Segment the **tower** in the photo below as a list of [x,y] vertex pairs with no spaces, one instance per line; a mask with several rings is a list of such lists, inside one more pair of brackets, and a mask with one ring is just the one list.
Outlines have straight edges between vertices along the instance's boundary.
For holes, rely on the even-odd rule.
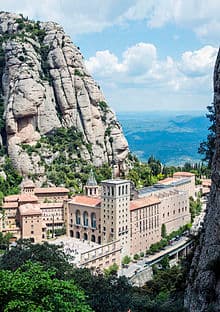
[[91,168],[90,173],[85,186],[84,189],[86,195],[91,197],[92,196],[96,197],[99,196],[99,187],[96,180],[92,169]]
[[125,255],[129,255],[130,247],[130,180],[113,179],[109,180],[102,181],[102,189],[101,194],[102,198],[101,213],[101,223],[102,239],[102,243],[107,243],[111,241],[120,239],[121,243],[123,257]]

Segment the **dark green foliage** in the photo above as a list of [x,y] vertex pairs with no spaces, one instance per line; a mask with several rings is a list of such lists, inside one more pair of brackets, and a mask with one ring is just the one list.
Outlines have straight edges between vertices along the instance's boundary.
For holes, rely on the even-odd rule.
[[22,180],[22,178],[19,174],[14,168],[10,159],[6,157],[3,165],[1,165],[1,169],[5,172],[7,177],[5,181],[0,175],[0,193],[1,191],[4,195],[17,194],[21,191],[20,190],[19,186]]
[[0,260],[0,269],[9,270],[14,271],[20,267],[28,261],[36,262],[41,263],[45,270],[49,269],[53,269],[57,278],[65,279],[68,274],[71,270],[71,266],[68,262],[67,258],[61,250],[59,246],[54,245],[46,243],[40,244],[33,244],[28,240],[19,240],[16,246],[12,248],[3,255]]
[[126,255],[126,257],[125,255],[123,259],[122,260],[122,264],[125,265],[129,264],[131,262],[131,258],[130,257]]
[[[13,235],[11,233],[7,233],[4,235],[1,231],[0,234],[0,250],[7,250],[9,249],[10,239],[11,239]],[[2,198],[0,198],[1,203],[3,198],[3,196]]]
[[191,224],[187,224],[183,226],[182,226],[177,230],[172,232],[168,235],[167,235],[158,242],[151,245],[149,249],[146,253],[148,254],[152,254],[159,251],[160,250],[168,245],[170,240],[178,236],[182,235],[182,233],[190,229]]
[[138,254],[135,254],[133,258],[135,259],[133,260],[137,260],[141,258],[140,257]]
[[153,173],[154,167],[153,169],[154,165],[153,163],[153,167],[151,167],[152,163],[144,163],[140,162],[137,158],[134,157],[132,160],[133,164],[132,169],[130,169],[128,174],[126,178],[131,180],[135,185],[138,189],[139,188],[152,185],[158,181],[158,179],[163,178],[160,176],[155,176]]
[[[39,306],[42,304],[41,299],[47,296],[46,302],[53,304],[56,302],[56,295],[64,285],[76,285],[76,290],[80,289],[86,294],[86,303],[96,312],[126,312],[130,309],[134,312],[164,311],[183,312],[183,296],[186,280],[186,274],[190,267],[190,262],[186,265],[169,268],[165,258],[162,262],[162,270],[155,270],[154,280],[147,282],[143,288],[132,287],[128,280],[124,277],[117,278],[116,273],[117,266],[115,266],[103,274],[99,272],[94,273],[88,269],[81,269],[75,268],[67,262],[67,258],[57,246],[45,244],[31,244],[28,240],[18,241],[17,247],[12,247],[10,251],[6,251],[0,261],[0,290],[1,308],[13,299],[18,304],[23,304],[19,301],[22,297],[24,304],[24,310],[19,310],[17,305],[15,311],[37,311],[35,305]],[[70,299],[70,292],[66,290],[65,302],[69,303]],[[77,295],[71,287],[71,295],[73,301]],[[48,280],[49,275],[51,293],[44,280]],[[59,309],[56,305],[56,309],[51,308],[50,311],[70,311]],[[60,292],[60,305],[63,302],[62,291]],[[82,303],[85,304],[84,297],[81,292]],[[31,276],[31,280],[27,279],[27,275]],[[3,299],[3,290],[6,295]],[[29,309],[26,308],[26,304],[29,304]],[[44,277],[42,280],[42,272],[44,272]],[[50,296],[53,292],[54,299]],[[71,311],[82,311],[79,309]],[[8,276],[10,276],[10,286],[9,281]],[[18,299],[18,289],[20,296]],[[20,275],[21,271],[25,274]],[[34,299],[32,290],[34,290]]]
[[78,76],[83,77],[85,75],[79,71],[81,70],[75,69],[74,74]]
[[88,312],[92,311],[89,306],[85,302],[85,297],[82,291],[77,288],[72,280],[68,281],[64,281],[54,278],[54,272],[51,270],[46,271],[41,265],[29,262],[14,272],[2,270],[0,270],[0,300],[1,304],[0,311],[5,312],[13,311],[22,312],[26,311],[31,312],[41,311],[56,312],[60,311],[71,312]]
[[214,154],[215,147],[216,131],[216,118],[214,104],[207,106],[208,111],[207,115],[206,115],[209,120],[211,124],[208,130],[209,130],[209,133],[207,137],[207,140],[202,142],[199,147],[198,152],[204,156],[203,160],[207,162],[208,164],[208,168],[211,168],[212,159]]
[[42,44],[40,48],[41,61],[41,65],[43,73],[43,75],[41,77],[42,80],[46,80],[50,83],[48,84],[52,84],[52,78],[50,74],[50,68],[47,60],[49,51],[50,51],[50,47]]
[[191,221],[192,222],[193,222],[195,217],[200,214],[200,213],[202,209],[202,204],[199,198],[198,197],[195,201],[191,196],[189,200],[190,205]]
[[75,269],[72,276],[77,286],[84,290],[85,293],[88,297],[88,303],[94,311],[99,312],[127,312],[131,306],[132,302],[132,286],[128,282],[128,280],[124,277],[120,277],[118,278],[114,275],[109,275],[105,276],[101,274],[93,275],[92,272],[87,269]]
[[161,236],[162,238],[166,238],[167,235],[166,226],[165,224],[162,224],[161,229]]
[[100,108],[103,112],[108,112],[108,106],[106,102],[104,101],[100,101],[98,104]]

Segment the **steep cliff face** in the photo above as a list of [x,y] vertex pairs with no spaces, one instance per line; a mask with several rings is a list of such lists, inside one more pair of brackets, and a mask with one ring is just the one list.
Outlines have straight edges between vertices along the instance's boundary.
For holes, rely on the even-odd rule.
[[32,174],[43,175],[45,171],[45,164],[52,163],[54,159],[60,155],[59,150],[52,147],[42,138],[52,133],[56,133],[56,129],[63,127],[74,129],[76,138],[80,139],[81,143],[73,144],[74,148],[66,154],[69,158],[82,160],[99,166],[105,163],[110,163],[113,159],[123,165],[128,153],[128,145],[121,128],[114,114],[108,106],[100,88],[87,71],[83,62],[83,57],[79,49],[71,41],[58,24],[51,22],[42,23],[30,21],[17,14],[5,13],[0,13],[0,92],[1,96],[0,105],[0,113],[5,122],[0,125],[3,139],[6,143],[9,155],[15,167],[24,175]]
[[212,183],[211,192],[207,208],[208,212],[205,220],[204,231],[201,236],[200,241],[195,253],[191,268],[190,276],[185,298],[185,305],[189,310],[191,312],[216,311],[220,311],[220,51],[215,64],[214,77],[214,103],[216,115],[216,137],[217,135],[215,153],[212,165]]

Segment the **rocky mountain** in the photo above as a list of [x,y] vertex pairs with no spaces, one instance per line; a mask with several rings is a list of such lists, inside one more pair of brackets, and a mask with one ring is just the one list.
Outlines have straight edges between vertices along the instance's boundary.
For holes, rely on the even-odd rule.
[[190,276],[188,281],[188,285],[185,298],[185,305],[189,310],[191,312],[215,312],[220,311],[220,53],[219,51],[217,58],[214,71],[214,102],[216,117],[216,144],[215,153],[212,165],[212,181],[211,192],[207,207],[208,212],[205,220],[204,231],[201,235],[199,244],[196,250],[191,267]]
[[23,176],[31,175],[35,177],[44,176],[48,168],[60,162],[76,162],[75,169],[80,169],[81,162],[90,163],[100,166],[106,163],[111,163],[114,159],[123,169],[128,153],[128,145],[121,128],[114,114],[107,104],[98,84],[93,79],[84,66],[83,57],[79,48],[74,45],[69,36],[65,34],[61,26],[53,22],[44,23],[31,21],[21,15],[0,12],[0,122],[2,142],[6,147],[13,164]]

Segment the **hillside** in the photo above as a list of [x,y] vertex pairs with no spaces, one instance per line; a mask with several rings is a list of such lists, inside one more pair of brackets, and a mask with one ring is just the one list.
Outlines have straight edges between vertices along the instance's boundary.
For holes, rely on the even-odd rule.
[[207,137],[209,122],[207,118],[200,112],[190,112],[186,113],[176,112],[132,112],[128,113],[119,113],[118,117],[123,128],[124,133],[128,141],[130,149],[136,155],[143,161],[146,161],[152,154],[164,164],[169,165],[180,165],[186,162],[197,162],[201,160],[201,155],[198,154],[198,148],[200,143]]
[[28,20],[21,15],[0,12],[0,117],[1,139],[1,163],[4,163],[4,156],[8,154],[14,167],[24,176],[28,176],[37,181],[41,184],[49,180],[53,184],[64,184],[61,171],[70,173],[68,179],[71,179],[71,172],[79,172],[88,165],[99,167],[110,163],[114,160],[124,169],[128,151],[128,145],[121,128],[113,112],[107,104],[99,85],[95,82],[85,68],[82,55],[79,48],[72,43],[70,37],[65,34],[61,26],[52,22],[43,23]]

